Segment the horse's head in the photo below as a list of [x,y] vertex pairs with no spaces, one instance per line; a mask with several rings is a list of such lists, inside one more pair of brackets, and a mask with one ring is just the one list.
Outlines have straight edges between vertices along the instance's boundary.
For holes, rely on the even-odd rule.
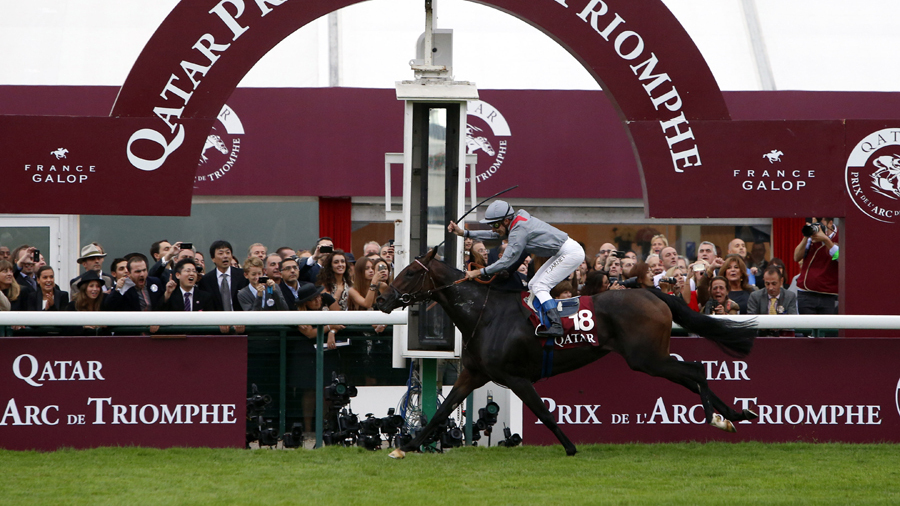
[[437,249],[433,248],[422,257],[418,257],[405,268],[396,275],[394,281],[390,286],[388,291],[378,296],[375,302],[375,307],[384,312],[389,313],[394,309],[408,306],[431,298],[434,290],[443,284],[440,279],[447,275],[442,271],[446,270],[443,263],[435,259]]

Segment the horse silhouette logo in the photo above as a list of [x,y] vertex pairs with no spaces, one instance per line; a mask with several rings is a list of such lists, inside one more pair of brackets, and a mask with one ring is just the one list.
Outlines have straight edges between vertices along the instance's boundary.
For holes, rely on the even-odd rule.
[[466,136],[467,154],[473,154],[480,149],[490,156],[494,156],[496,153],[489,140],[485,136],[476,134],[483,131],[479,128],[467,123],[466,130]]
[[482,182],[489,178],[498,174],[508,154],[511,138],[510,127],[502,113],[489,103],[478,100],[468,101],[467,110],[466,135],[465,139],[467,155],[478,155],[476,182]]
[[60,148],[50,152],[51,155],[55,156],[57,160],[64,159],[69,151],[68,149],[60,147]]
[[781,158],[784,154],[781,150],[773,150],[763,155],[763,158],[766,158],[771,165],[775,162],[780,162]]
[[874,172],[870,174],[872,184],[871,188],[877,193],[893,200],[900,198],[900,155],[895,154],[878,156],[873,161],[873,165],[877,168]]
[[219,135],[211,134],[207,138],[202,151],[201,152],[201,163],[205,164],[208,160],[208,157],[206,155],[206,151],[211,148],[214,148],[222,154],[227,155],[229,151],[225,143]]
[[845,172],[845,185],[847,194],[858,210],[877,221],[889,224],[895,223],[900,217],[900,146],[900,128],[885,128],[873,132],[861,139],[848,156]]
[[225,177],[237,167],[242,144],[242,138],[245,133],[243,125],[236,112],[226,103],[219,112],[215,126],[209,131],[199,157],[194,183],[194,188],[198,188],[202,183],[213,183]]

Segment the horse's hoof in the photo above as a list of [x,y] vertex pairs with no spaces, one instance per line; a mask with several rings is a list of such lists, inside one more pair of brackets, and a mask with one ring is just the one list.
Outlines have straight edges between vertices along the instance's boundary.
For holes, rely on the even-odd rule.
[[753,420],[758,418],[758,414],[757,413],[753,411],[748,409],[744,409],[742,413],[744,417],[745,420]]
[[389,458],[390,457],[394,459],[401,459],[405,458],[405,452],[398,448],[397,448],[389,454]]
[[578,451],[574,448],[570,450],[566,450],[566,455],[570,457],[575,455],[577,452]]
[[717,414],[713,414],[710,424],[715,427],[730,433],[736,432],[736,429],[732,423],[732,422],[726,419],[719,414],[715,413]]

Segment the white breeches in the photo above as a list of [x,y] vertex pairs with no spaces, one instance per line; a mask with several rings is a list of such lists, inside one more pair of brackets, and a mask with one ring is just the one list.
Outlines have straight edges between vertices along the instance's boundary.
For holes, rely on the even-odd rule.
[[529,289],[541,303],[551,300],[550,290],[565,279],[578,268],[585,258],[585,252],[578,242],[570,238],[562,246],[559,251],[541,266],[529,283]]

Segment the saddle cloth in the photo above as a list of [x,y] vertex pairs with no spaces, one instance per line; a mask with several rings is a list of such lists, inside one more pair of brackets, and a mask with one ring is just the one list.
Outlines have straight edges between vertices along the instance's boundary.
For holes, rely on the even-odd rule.
[[[584,296],[565,299],[553,299],[557,304],[563,326],[564,336],[553,338],[553,348],[558,349],[566,349],[591,346],[599,346],[599,341],[597,337],[593,311],[593,302],[591,296]],[[522,292],[522,303],[529,311],[529,320],[536,330],[541,324],[533,304],[534,296],[530,292]]]

